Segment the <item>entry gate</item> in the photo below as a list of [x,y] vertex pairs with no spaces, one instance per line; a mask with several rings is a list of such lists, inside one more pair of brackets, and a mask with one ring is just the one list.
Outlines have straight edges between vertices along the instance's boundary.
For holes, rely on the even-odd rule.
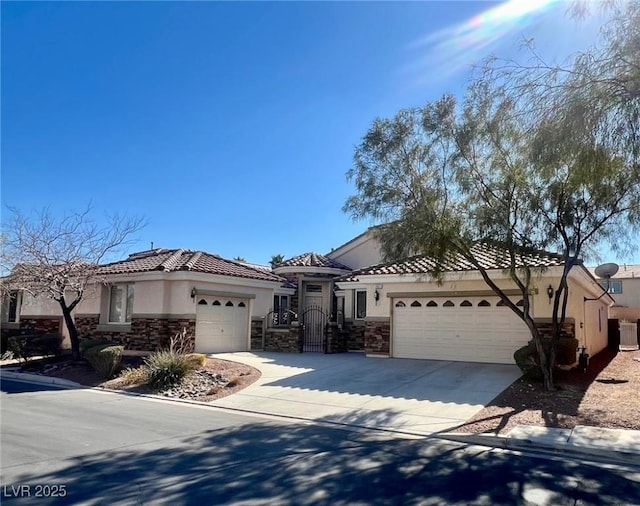
[[310,306],[302,313],[301,324],[301,352],[326,352],[326,332],[328,316],[321,307],[315,306]]

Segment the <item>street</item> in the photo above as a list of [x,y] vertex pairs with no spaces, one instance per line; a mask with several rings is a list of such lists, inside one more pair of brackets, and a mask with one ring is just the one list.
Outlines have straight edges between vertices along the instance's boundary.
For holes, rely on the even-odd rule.
[[356,432],[334,427],[295,423],[225,412],[199,406],[158,401],[85,389],[60,390],[2,379],[1,412],[1,500],[11,504],[297,504],[528,504],[537,505],[640,504],[640,472],[579,462],[526,455],[432,439],[402,439],[377,432]]

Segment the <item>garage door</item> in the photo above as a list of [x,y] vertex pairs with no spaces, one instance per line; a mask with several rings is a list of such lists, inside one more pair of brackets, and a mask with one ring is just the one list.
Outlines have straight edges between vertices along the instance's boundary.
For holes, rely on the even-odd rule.
[[528,342],[531,338],[528,328],[509,308],[503,305],[497,297],[461,298],[403,298],[393,299],[392,355],[396,357],[514,364],[513,353]]
[[196,342],[195,347],[197,352],[206,353],[241,351],[246,351],[248,347],[249,320],[248,315],[248,300],[235,298],[205,297],[199,296],[196,311]]

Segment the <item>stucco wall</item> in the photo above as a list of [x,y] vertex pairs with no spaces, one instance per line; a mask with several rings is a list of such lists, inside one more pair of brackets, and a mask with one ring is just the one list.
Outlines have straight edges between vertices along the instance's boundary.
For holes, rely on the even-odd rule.
[[359,238],[355,239],[352,243],[349,243],[327,254],[327,257],[332,259],[352,269],[357,269],[374,265],[382,262],[382,258],[378,241],[371,237],[369,233]]

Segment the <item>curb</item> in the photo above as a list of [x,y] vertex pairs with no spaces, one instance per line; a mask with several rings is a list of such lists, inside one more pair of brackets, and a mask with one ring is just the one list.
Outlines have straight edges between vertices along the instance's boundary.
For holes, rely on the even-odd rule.
[[9,371],[0,371],[0,378],[12,379],[17,381],[27,382],[44,385],[54,385],[66,388],[87,388],[77,383],[72,381],[50,376],[26,373],[21,373]]
[[640,468],[640,453],[630,452],[622,450],[607,449],[558,443],[559,444],[550,444],[530,439],[518,439],[502,436],[459,433],[445,433],[432,436],[440,439],[508,450],[512,451],[544,453],[560,457],[585,460],[595,462],[636,467]]

